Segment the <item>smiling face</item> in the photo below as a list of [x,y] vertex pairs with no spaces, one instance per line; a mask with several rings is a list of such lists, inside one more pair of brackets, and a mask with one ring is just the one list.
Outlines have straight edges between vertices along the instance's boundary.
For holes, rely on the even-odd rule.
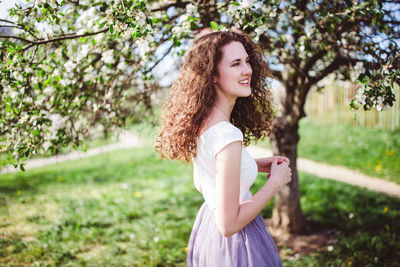
[[249,56],[241,42],[233,41],[221,47],[222,56],[221,60],[218,62],[217,67],[218,74],[214,77],[214,83],[216,84],[217,90],[219,96],[224,96],[227,98],[235,101],[237,97],[246,97],[251,95],[251,90],[250,86],[252,71]]

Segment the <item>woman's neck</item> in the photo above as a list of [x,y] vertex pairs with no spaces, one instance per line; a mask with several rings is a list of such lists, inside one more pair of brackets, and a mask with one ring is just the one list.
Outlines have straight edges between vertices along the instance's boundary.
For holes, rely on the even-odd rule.
[[212,114],[220,119],[227,120],[225,121],[230,121],[231,114],[234,106],[235,104],[235,102],[225,101],[217,101],[217,102],[213,109]]

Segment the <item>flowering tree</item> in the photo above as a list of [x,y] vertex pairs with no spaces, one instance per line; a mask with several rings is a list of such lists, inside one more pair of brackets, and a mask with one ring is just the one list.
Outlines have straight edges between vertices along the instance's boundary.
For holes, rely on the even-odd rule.
[[323,78],[332,73],[341,79],[351,79],[357,83],[358,91],[350,106],[355,109],[361,106],[367,110],[373,108],[380,110],[392,105],[394,98],[392,90],[394,81],[399,83],[399,2],[394,0],[380,1],[327,1],[323,0],[305,1],[197,1],[157,1],[117,0],[113,1],[73,0],[37,0],[24,7],[17,6],[11,10],[12,20],[0,20],[2,27],[13,30],[0,36],[1,72],[1,90],[0,131],[2,165],[11,164],[22,166],[23,161],[34,154],[49,150],[56,154],[63,145],[78,144],[94,129],[99,128],[106,132],[124,125],[126,118],[142,114],[151,108],[152,96],[160,87],[154,78],[153,69],[169,54],[183,55],[187,41],[193,38],[200,29],[210,27],[215,30],[227,30],[234,27],[250,34],[259,44],[269,57],[273,78],[281,82],[285,89],[285,96],[281,101],[282,108],[278,112],[270,139],[274,153],[286,156],[291,159],[292,181],[276,196],[273,217],[273,222],[292,232],[304,231],[305,223],[299,201],[299,190],[296,164],[299,120],[305,116],[304,107],[307,94]]

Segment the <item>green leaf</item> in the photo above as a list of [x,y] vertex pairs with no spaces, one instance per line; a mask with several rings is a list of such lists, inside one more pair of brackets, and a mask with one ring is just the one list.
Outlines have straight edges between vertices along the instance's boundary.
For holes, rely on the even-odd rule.
[[370,78],[369,76],[365,75],[360,79],[361,84],[362,83],[365,84],[369,82]]
[[45,75],[45,71],[42,69],[41,69],[38,74],[39,77],[44,77]]
[[113,25],[110,25],[109,28],[110,33],[113,35],[114,34],[114,30]]
[[193,31],[199,28],[199,27],[196,23],[192,22],[190,24],[190,29]]
[[106,24],[107,22],[106,21],[102,23],[98,26],[101,28],[103,28]]
[[213,30],[218,30],[218,24],[216,22],[212,21],[211,20],[210,25]]

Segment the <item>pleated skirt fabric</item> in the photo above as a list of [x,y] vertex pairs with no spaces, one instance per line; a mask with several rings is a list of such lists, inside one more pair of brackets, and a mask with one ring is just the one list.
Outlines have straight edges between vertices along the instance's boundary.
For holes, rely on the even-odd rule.
[[240,231],[229,237],[223,236],[217,228],[216,223],[215,212],[205,202],[198,212],[190,237],[188,246],[187,263],[187,267],[262,267],[267,266],[269,267],[282,266],[282,264],[277,247],[260,213],[256,218]]

